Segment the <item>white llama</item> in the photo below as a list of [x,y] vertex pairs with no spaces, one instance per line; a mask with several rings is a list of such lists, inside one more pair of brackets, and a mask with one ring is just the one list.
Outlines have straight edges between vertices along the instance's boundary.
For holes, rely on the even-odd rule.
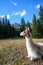
[[25,36],[26,41],[26,45],[28,56],[30,59],[31,60],[36,60],[42,58],[43,52],[43,44],[41,43],[35,44],[33,43],[31,34],[29,30],[29,28],[20,33],[20,36]]

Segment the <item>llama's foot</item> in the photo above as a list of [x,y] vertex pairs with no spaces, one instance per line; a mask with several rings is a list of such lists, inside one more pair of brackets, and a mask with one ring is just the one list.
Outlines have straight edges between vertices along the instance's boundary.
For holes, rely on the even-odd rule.
[[27,57],[30,58],[29,54]]
[[30,60],[33,61],[33,58],[31,56]]
[[31,56],[30,60],[33,61],[37,60],[37,58],[32,58]]
[[26,57],[27,59],[31,57],[29,56]]
[[36,61],[40,59],[41,58],[32,58],[31,56],[30,60],[32,61]]

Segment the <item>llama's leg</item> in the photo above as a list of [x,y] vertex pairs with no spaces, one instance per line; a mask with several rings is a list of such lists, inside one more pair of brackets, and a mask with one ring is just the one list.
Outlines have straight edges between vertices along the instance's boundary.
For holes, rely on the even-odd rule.
[[31,57],[30,59],[31,61],[38,60],[42,57],[40,56],[36,56],[38,57]]
[[30,56],[28,52],[27,51],[28,56],[27,54],[27,58],[30,58]]
[[27,55],[28,53],[27,57],[30,58],[30,56],[28,50],[27,51]]
[[27,53],[28,54],[27,57],[30,58],[29,51],[28,45],[26,43]]

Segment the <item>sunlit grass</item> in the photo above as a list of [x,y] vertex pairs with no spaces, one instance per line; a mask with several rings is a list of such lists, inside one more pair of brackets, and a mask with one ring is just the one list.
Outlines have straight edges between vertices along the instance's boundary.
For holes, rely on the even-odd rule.
[[[0,40],[0,65],[35,65],[33,64],[37,65],[41,65],[43,63],[41,59],[40,61],[33,63],[35,62],[30,61],[27,57],[27,52],[26,48],[25,39],[7,39],[5,40]],[[43,42],[43,39],[34,39],[32,40],[36,43],[39,42]]]

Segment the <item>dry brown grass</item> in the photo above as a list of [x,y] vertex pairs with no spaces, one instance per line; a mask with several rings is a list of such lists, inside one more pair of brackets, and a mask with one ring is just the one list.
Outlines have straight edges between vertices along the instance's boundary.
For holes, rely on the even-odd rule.
[[[43,65],[43,60],[41,59],[37,61],[30,61],[28,57],[27,59],[27,53],[25,43],[25,39],[8,39],[6,40],[0,40],[0,65]],[[39,42],[43,42],[43,39],[34,39],[33,40],[35,43]]]

